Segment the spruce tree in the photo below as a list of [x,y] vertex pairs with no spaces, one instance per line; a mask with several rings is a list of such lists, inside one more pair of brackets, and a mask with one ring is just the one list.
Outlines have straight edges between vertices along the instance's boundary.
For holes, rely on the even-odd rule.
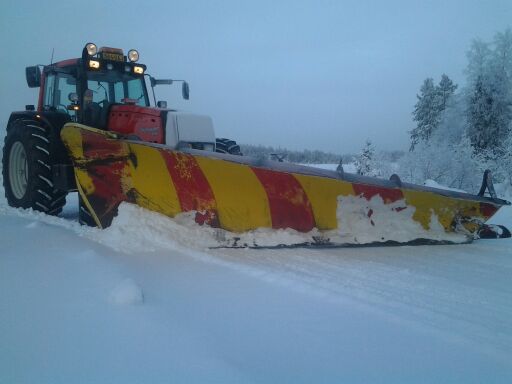
[[379,173],[376,167],[375,160],[375,150],[370,140],[371,139],[367,139],[363,148],[358,156],[356,157],[355,164],[357,174],[361,175],[370,176],[379,176]]
[[421,141],[424,140],[428,141],[428,139],[438,123],[438,117],[436,111],[436,92],[433,80],[432,78],[426,78],[420,89],[420,94],[416,96],[418,100],[413,111],[413,119],[417,124],[416,128],[411,131],[411,150],[413,150],[415,145]]
[[435,86],[432,78],[426,78],[420,90],[420,95],[417,95],[418,100],[413,111],[413,119],[418,125],[410,132],[411,138],[411,145],[410,150],[412,151],[419,142],[428,142],[439,125],[441,121],[443,111],[447,108],[449,99],[454,93],[457,87],[447,75],[443,74],[438,86]]
[[443,74],[439,83],[436,88],[437,96],[437,103],[439,114],[446,109],[448,105],[448,101],[455,92],[458,86],[445,74]]

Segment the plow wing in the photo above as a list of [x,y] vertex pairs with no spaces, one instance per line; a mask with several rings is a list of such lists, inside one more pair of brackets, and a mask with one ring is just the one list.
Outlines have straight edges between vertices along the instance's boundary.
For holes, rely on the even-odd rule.
[[[78,190],[98,227],[109,227],[121,202],[129,202],[170,217],[187,212],[194,215],[195,223],[223,229],[236,234],[261,228],[283,229],[287,228],[303,233],[315,233],[321,237],[320,242],[366,242],[409,241],[419,239],[445,240],[444,234],[462,233],[472,237],[500,207],[509,203],[505,200],[449,191],[402,183],[398,177],[387,180],[378,179],[284,163],[196,150],[174,150],[162,145],[124,139],[116,133],[104,131],[69,122],[60,133],[74,166]],[[410,236],[402,236],[406,231]]]

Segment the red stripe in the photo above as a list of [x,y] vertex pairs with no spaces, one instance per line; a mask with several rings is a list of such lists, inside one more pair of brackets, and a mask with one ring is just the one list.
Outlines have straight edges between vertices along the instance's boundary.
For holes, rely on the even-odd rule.
[[384,201],[384,203],[391,203],[404,198],[403,194],[400,189],[392,188],[385,188],[381,187],[362,184],[358,184],[354,183],[353,186],[354,191],[357,196],[362,196],[369,201],[373,196],[379,195]]
[[480,205],[480,211],[487,221],[487,219],[488,219],[496,213],[498,209],[495,205],[487,203],[481,202]]
[[124,191],[122,184],[122,178],[129,176],[125,174],[127,161],[126,150],[122,143],[108,140],[102,135],[85,131],[81,131],[82,137],[82,145],[84,157],[87,161],[84,167],[92,181],[94,185],[94,190],[93,194],[87,196],[88,201],[103,227],[108,227],[117,211],[117,208],[122,201],[134,202],[130,195],[130,191]]
[[104,135],[93,132],[83,130],[81,131],[82,139],[82,145],[84,156],[87,160],[103,159],[101,160],[118,157],[124,157],[128,155],[127,145],[117,140],[110,140],[106,137]]
[[265,190],[268,198],[273,228],[291,228],[303,232],[311,231],[315,226],[315,222],[312,207],[308,198],[303,188],[293,175],[259,168],[252,168]]
[[212,190],[207,180],[197,162],[192,155],[168,151],[161,151],[162,155],[164,159],[176,190],[182,211],[197,211],[195,221],[200,224],[206,223],[215,227],[219,227],[216,201]]

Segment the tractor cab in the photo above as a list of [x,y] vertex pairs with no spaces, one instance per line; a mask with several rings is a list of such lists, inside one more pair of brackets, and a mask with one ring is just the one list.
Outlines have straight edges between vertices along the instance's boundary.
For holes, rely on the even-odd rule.
[[[163,136],[161,132],[149,136],[143,132],[137,132],[137,121],[143,119],[148,112],[151,116],[160,115],[160,111],[150,107],[149,97],[144,77],[146,69],[145,65],[137,63],[139,55],[136,50],[130,50],[126,57],[121,49],[105,47],[97,48],[95,44],[89,43],[84,47],[81,58],[62,61],[43,67],[42,74],[38,66],[28,67],[26,71],[28,86],[33,87],[40,87],[39,101],[37,111],[43,113],[48,113],[55,119],[61,121],[73,121],[97,128],[108,130],[115,130],[116,126],[120,125],[116,118],[121,116],[117,107],[130,106],[128,110],[121,108],[124,117],[130,111],[131,119],[131,127],[127,127],[124,120],[122,125],[124,129],[121,133],[137,135],[139,139],[163,143]],[[162,129],[161,124],[157,124],[159,129]],[[132,116],[136,114],[141,116]]]
[[[67,60],[43,67],[42,74],[39,66],[27,67],[26,76],[29,87],[40,87],[39,101],[37,111],[43,113],[61,126],[66,122],[72,121],[100,129],[114,131],[140,140],[164,144],[176,147],[181,144],[176,141],[180,135],[193,143],[198,142],[216,143],[210,118],[193,119],[196,126],[191,127],[189,115],[167,109],[167,102],[156,102],[154,87],[160,84],[182,83],[182,94],[185,99],[189,99],[189,90],[188,83],[182,80],[158,80],[146,74],[146,65],[138,63],[139,55],[138,51],[131,49],[126,56],[122,49],[107,47],[97,48],[95,44],[89,42],[83,49],[81,58]],[[146,78],[151,86],[155,106],[151,107]],[[188,137],[187,132],[200,133],[199,137]],[[172,115],[171,127],[167,127],[167,118]],[[177,120],[181,120],[181,127],[175,124]],[[179,127],[183,131],[181,135],[176,131]],[[202,127],[196,127],[199,122]]]

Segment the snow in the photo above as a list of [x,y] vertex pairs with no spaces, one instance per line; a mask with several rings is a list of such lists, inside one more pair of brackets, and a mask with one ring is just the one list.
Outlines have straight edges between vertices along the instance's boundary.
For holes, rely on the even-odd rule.
[[[49,217],[40,213],[12,209],[0,198],[0,367],[0,383],[26,383],[247,382],[509,382],[512,378],[512,246],[512,240],[485,240],[463,245],[343,249],[291,249],[269,250],[207,248],[222,239],[222,235],[190,224],[186,215],[174,220],[125,204],[110,229],[102,230],[81,227],[76,221],[76,196],[71,196],[62,217]],[[512,226],[512,209],[506,208],[492,221]],[[252,235],[259,240],[271,235],[280,239],[293,235],[285,231]]]
[[142,289],[131,279],[128,278],[123,280],[118,284],[114,287],[110,293],[109,297],[112,302],[119,305],[129,305],[142,304],[144,300]]
[[323,239],[333,244],[348,245],[390,241],[405,242],[421,239],[459,243],[467,242],[468,238],[463,235],[445,232],[436,215],[432,213],[430,227],[428,231],[412,218],[415,211],[415,207],[407,207],[405,201],[401,200],[386,205],[380,196],[374,196],[369,202],[363,196],[339,196],[337,213],[338,229],[321,233],[316,228],[305,234],[289,228],[276,230],[261,228],[241,233],[233,233],[222,229],[198,225],[195,221],[195,212],[189,212],[178,215],[172,220],[165,216],[128,203],[121,204],[112,226],[104,230],[75,228],[81,235],[108,246],[115,250],[128,253],[154,251],[161,249],[185,251],[194,250],[206,250],[210,248],[241,247],[268,247],[293,246],[308,243],[314,243],[319,239]]
[[[338,166],[338,164],[327,163],[325,164],[301,164],[303,165],[312,167],[317,168],[329,170],[336,170]],[[351,173],[356,173],[356,167],[355,163],[348,163],[346,164],[342,164],[344,172]]]
[[374,242],[396,241],[404,243],[418,239],[428,239],[438,241],[447,241],[457,243],[462,243],[469,240],[463,235],[445,232],[436,215],[432,212],[431,219],[428,231],[423,228],[420,223],[413,219],[415,208],[407,205],[404,200],[399,200],[389,204],[385,204],[382,198],[377,195],[368,200],[361,196],[339,196],[337,212],[338,230],[334,241],[341,243],[367,244]]
[[425,186],[434,188],[448,190],[452,191],[459,192],[467,193],[467,191],[459,189],[447,187],[447,186],[442,185],[435,181],[430,179],[426,179],[424,183]]

